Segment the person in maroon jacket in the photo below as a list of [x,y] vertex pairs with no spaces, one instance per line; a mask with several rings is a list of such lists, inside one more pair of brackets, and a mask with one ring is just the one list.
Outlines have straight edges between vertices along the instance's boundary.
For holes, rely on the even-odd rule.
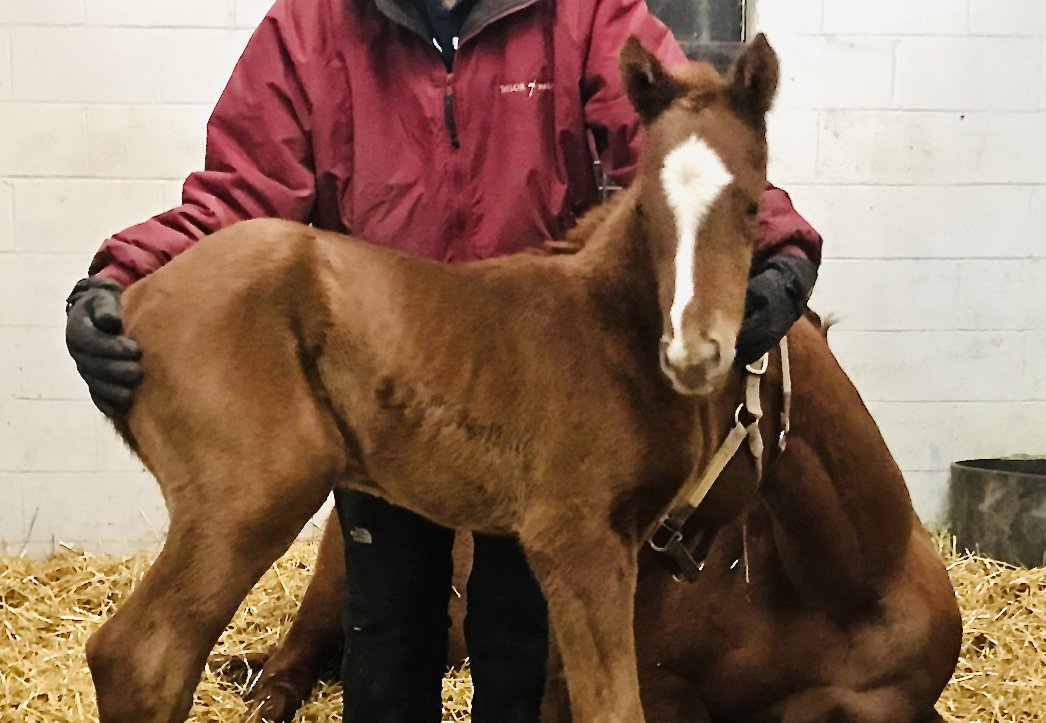
[[[118,300],[122,289],[154,271],[206,235],[244,218],[282,217],[361,237],[387,247],[452,263],[513,253],[562,236],[599,197],[587,133],[591,133],[607,175],[625,185],[635,173],[641,130],[618,76],[617,52],[633,34],[670,67],[686,60],[677,42],[639,0],[278,0],[252,36],[208,122],[205,167],[185,180],[182,205],[112,236],[103,245],[68,299],[67,346],[98,407],[105,412],[128,408],[141,373],[137,344],[122,334]],[[345,720],[371,723],[440,721],[440,687],[446,654],[453,532],[359,492],[334,493],[345,539],[348,580],[343,612]],[[537,721],[547,658],[547,620],[541,594],[514,539],[476,535],[466,628],[474,682],[473,721],[505,723]],[[800,314],[813,285],[820,256],[820,237],[794,210],[785,192],[770,188],[762,201],[761,242],[754,261],[737,359],[751,362],[776,343]]]

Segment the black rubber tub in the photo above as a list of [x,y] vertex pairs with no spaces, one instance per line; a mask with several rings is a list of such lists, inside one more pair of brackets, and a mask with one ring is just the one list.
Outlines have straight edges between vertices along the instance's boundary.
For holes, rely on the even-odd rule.
[[952,464],[949,490],[951,523],[960,549],[966,549],[1020,566],[1031,567],[1046,565],[1046,458],[986,459],[958,461]]

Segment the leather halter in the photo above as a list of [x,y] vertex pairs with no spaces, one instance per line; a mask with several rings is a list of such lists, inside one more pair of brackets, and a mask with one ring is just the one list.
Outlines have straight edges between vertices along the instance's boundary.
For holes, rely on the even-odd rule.
[[[691,550],[700,544],[700,539],[692,544],[685,541],[682,530],[728,464],[735,456],[746,439],[756,467],[757,484],[761,480],[763,468],[764,444],[760,428],[763,411],[761,401],[761,380],[769,365],[769,351],[759,359],[746,367],[746,389],[744,401],[738,405],[734,415],[735,422],[726,439],[713,456],[702,474],[686,484],[677,497],[684,500],[682,504],[669,510],[661,519],[646,541],[654,551],[668,555],[675,563],[678,569],[674,577],[677,581],[695,581],[703,566],[703,561],[695,560]],[[783,401],[781,415],[781,430],[777,444],[778,454],[783,453],[787,445],[787,436],[790,430],[791,380],[787,338],[780,341],[782,371]]]

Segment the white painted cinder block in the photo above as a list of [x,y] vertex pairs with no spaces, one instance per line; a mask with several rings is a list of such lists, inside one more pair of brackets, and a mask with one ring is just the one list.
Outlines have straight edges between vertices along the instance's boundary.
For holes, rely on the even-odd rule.
[[0,449],[0,472],[73,472],[95,469],[97,464],[97,448],[94,431],[94,418],[97,412],[90,402],[15,399],[8,401],[0,401],[0,435],[3,439]]
[[960,263],[957,285],[958,297],[955,309],[956,320],[952,328],[981,329],[1046,330],[1046,258],[1020,261],[1000,260],[964,261]]
[[1046,441],[1041,432],[1046,422],[1046,403],[1033,401],[995,402],[931,402],[888,402],[870,403],[869,408],[900,467],[907,472],[945,469],[955,460],[989,457],[1000,457],[1017,454],[1046,454]]
[[160,31],[135,29],[91,29],[79,27],[59,28],[28,27],[11,30],[12,68],[15,98],[23,100],[79,102],[147,102],[160,100],[159,73],[155,50]]
[[946,35],[963,34],[968,26],[968,0],[921,0],[915,3],[908,0],[880,0],[874,3],[863,3],[852,0],[824,0],[823,29],[826,34],[909,35]]
[[13,181],[15,206],[17,210],[15,228],[18,249],[27,252],[81,254],[85,271],[92,257],[104,239],[122,229],[146,219],[165,209],[162,183],[142,181],[111,181],[91,179],[27,179]]
[[74,473],[35,473],[23,475],[22,495],[23,507],[23,523],[27,525],[35,518],[35,523],[28,539],[35,542],[54,539],[87,543],[96,548],[105,541],[134,539],[146,543],[157,540],[166,526],[166,515],[161,496],[151,478],[143,473],[119,473],[78,472]]
[[866,110],[862,111],[826,111],[821,114],[817,179],[821,183],[922,185],[927,184],[951,184],[962,178],[964,165],[960,152],[963,141],[963,121],[958,113],[913,113]]
[[1024,375],[1028,398],[1037,401],[1046,401],[1046,332],[1029,332],[1024,335],[1025,339],[1025,346],[1023,359]]
[[[1046,293],[1028,293],[1034,288],[1043,261],[988,260],[966,261],[944,260],[825,260],[811,304],[820,311],[838,317],[837,330],[854,331],[927,330],[988,331],[1009,330],[1018,331],[1036,328],[1046,316]],[[894,291],[883,293],[886,285]]]
[[823,185],[819,186],[790,186],[789,190],[798,210],[813,220],[825,239],[825,254],[832,258],[1017,258],[1031,256],[1034,249],[1046,249],[1046,188],[1010,185],[978,186],[922,186]]
[[771,182],[779,184],[811,183],[817,181],[818,127],[817,111],[784,110],[772,110],[768,118],[769,167],[768,171]]
[[823,5],[822,0],[760,0],[755,6],[755,17],[751,26],[756,30],[772,33],[771,43],[776,45],[776,37],[781,36],[804,34],[809,35],[819,34],[821,30]]
[[955,404],[942,402],[869,402],[868,407],[895,459],[903,471],[927,471],[944,468],[950,463],[952,451],[949,442],[952,436],[951,428]]
[[[15,245],[14,240],[13,188],[12,183],[5,181],[0,181],[0,253],[13,250]],[[0,263],[4,257],[0,255]]]
[[237,26],[245,28],[253,28],[257,26],[273,4],[273,0],[235,0],[236,5],[235,10],[235,18]]
[[918,472],[904,472],[905,479],[915,510],[925,525],[946,525],[948,512],[948,495],[949,472],[943,469],[938,471]]
[[979,35],[1026,36],[1046,37],[1046,4],[1039,0],[970,0],[970,32]]
[[[827,259],[823,264],[811,305],[821,313],[829,314],[839,320],[833,331],[947,330],[964,321],[957,312],[959,264],[951,261],[893,260],[837,260]],[[904,289],[905,293],[883,291],[887,289]]]
[[[1013,402],[1025,398],[1026,392],[1020,382],[1023,366],[1023,337],[1021,332],[905,331],[852,331],[833,329],[830,341],[834,352],[867,401],[956,401],[986,401]],[[868,303],[877,303],[879,299],[873,297]]]
[[10,99],[12,95],[11,58],[9,32],[0,26],[0,101],[5,101]]
[[[1046,4],[1038,0],[883,0],[873,4],[841,0],[758,0],[751,28],[765,31],[780,54],[783,74],[777,106],[770,119],[771,179],[791,191],[797,206],[825,236],[825,262],[814,300],[815,309],[841,315],[831,343],[866,399],[909,483],[918,512],[929,522],[941,519],[949,462],[963,457],[1042,452],[1046,387],[1046,143],[1037,143],[1046,125]],[[97,550],[154,549],[167,521],[157,486],[93,407],[63,345],[64,299],[104,237],[179,203],[181,181],[203,161],[204,122],[248,36],[271,5],[271,0],[185,0],[160,4],[127,0],[0,0],[0,155],[0,500],[0,546],[44,555],[60,540]],[[26,514],[38,521],[30,535]]]
[[1046,143],[1029,142],[1046,128],[1046,112],[989,113],[864,111],[826,111],[821,114],[818,177],[821,182],[853,184],[939,185],[989,183],[998,184],[1040,184],[1046,182]]
[[119,437],[108,420],[100,413],[97,415],[96,436],[98,447],[98,470],[105,472],[146,472],[144,465],[130,450]]
[[0,25],[61,25],[82,23],[84,19],[84,9],[83,0],[3,0],[0,4]]
[[85,276],[89,259],[79,255],[3,254],[4,263],[0,268],[0,326],[26,326],[65,327],[65,300],[76,281]]
[[7,473],[0,473],[0,498],[3,502],[0,506],[0,554],[18,554],[13,550],[9,551],[5,548],[13,547],[14,543],[24,541],[26,536],[26,527],[22,517],[22,475]]
[[[889,38],[838,37],[783,35],[773,41],[781,62],[781,78],[775,108],[865,108],[889,107],[892,101],[894,73],[893,62],[894,48],[899,41]],[[817,72],[811,73],[810,68],[816,68]]]
[[[0,326],[0,348],[4,349],[4,353],[0,354],[0,403],[16,398],[21,376],[21,361],[22,327],[16,327]],[[4,256],[0,253],[0,264],[3,264]],[[4,437],[0,435],[0,443],[3,443]]]
[[97,106],[88,108],[87,123],[89,131],[90,175],[104,178],[153,179],[182,179],[191,172],[203,166],[205,125],[211,109],[205,106],[136,106]]
[[87,173],[87,144],[85,114],[82,106],[58,104],[4,103],[0,105],[0,129],[16,129],[17,137],[7,137],[4,143],[0,143],[0,176],[37,176],[82,175]]
[[86,385],[77,372],[75,365],[68,353],[65,344],[64,327],[8,327],[3,329],[0,339],[12,337],[13,346],[11,353],[18,363],[18,376],[13,387],[17,398],[27,400],[39,399],[73,401],[90,401]]
[[1043,71],[1040,95],[1040,109],[1046,109],[1046,41],[1043,44],[1043,52],[1042,63]]
[[954,109],[962,111],[977,110],[1000,111],[1037,109],[1039,104],[1038,90],[1041,77],[1042,41],[1038,38],[1024,38],[933,37],[929,38],[904,38],[898,41],[897,54],[896,106],[907,109],[932,110]]
[[171,180],[162,183],[163,202],[162,206],[166,209],[174,208],[182,204],[182,195],[183,181],[177,180]]
[[179,0],[175,2],[151,3],[138,0],[85,0],[87,23],[95,25],[112,26],[175,27],[230,27],[235,21],[234,0]]
[[160,81],[160,94],[164,102],[215,105],[249,36],[245,31],[229,29],[225,30],[191,30],[167,31],[159,44],[156,63],[159,69]]
[[966,114],[962,126],[961,141],[957,151],[962,163],[962,173],[951,182],[1016,184],[1046,184],[1046,143],[1032,141],[1041,137],[1046,126],[1046,112],[1031,113],[978,113]]

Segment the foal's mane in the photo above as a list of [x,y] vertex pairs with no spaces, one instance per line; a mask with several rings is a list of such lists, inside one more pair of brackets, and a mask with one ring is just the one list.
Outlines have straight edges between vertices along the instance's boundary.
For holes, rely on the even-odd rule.
[[595,233],[623,202],[627,194],[623,192],[617,192],[607,200],[593,207],[582,216],[574,227],[568,231],[562,240],[546,240],[542,245],[528,249],[529,253],[541,256],[568,255],[576,254],[583,249]]

